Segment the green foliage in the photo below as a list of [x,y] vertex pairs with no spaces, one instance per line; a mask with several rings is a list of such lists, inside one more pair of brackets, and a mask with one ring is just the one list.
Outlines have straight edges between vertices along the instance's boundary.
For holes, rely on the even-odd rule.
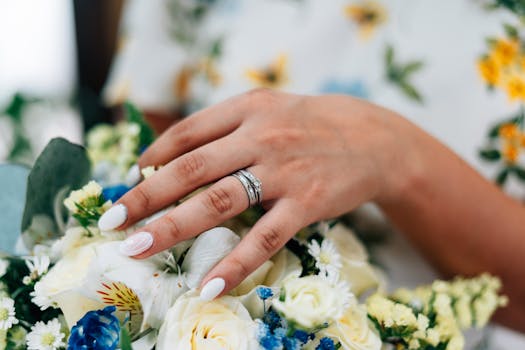
[[309,254],[307,246],[301,243],[297,239],[292,239],[286,243],[286,247],[295,255],[300,259],[302,267],[302,272],[300,277],[308,276],[311,275],[315,275],[319,273],[319,269],[315,266],[316,262],[314,257]]
[[155,135],[153,131],[149,125],[145,120],[143,115],[141,111],[137,109],[134,105],[129,102],[125,102],[124,107],[125,115],[128,122],[134,123],[138,124],[140,128],[139,143],[139,147],[142,148],[149,146],[155,139]]
[[120,340],[120,349],[123,350],[132,350],[132,345],[131,338],[127,329],[125,328],[127,327],[121,327]]
[[499,8],[506,9],[517,15],[521,17],[525,17],[525,1],[521,0],[489,0],[486,6],[490,9],[497,9]]
[[413,75],[418,72],[423,68],[424,64],[422,61],[411,61],[403,64],[395,61],[395,52],[392,46],[388,45],[385,52],[385,57],[386,77],[387,81],[397,87],[406,96],[410,99],[419,103],[423,103],[423,98],[416,87],[410,81]]
[[484,149],[486,150],[481,150],[479,153],[480,157],[488,161],[497,161],[501,159],[501,154],[499,150],[495,149]]
[[[31,224],[33,218],[37,215],[43,215],[54,219],[54,202],[58,193],[65,188],[73,189],[82,187],[90,178],[90,162],[87,156],[85,149],[81,146],[73,144],[62,138],[54,138],[46,147],[36,161],[29,175],[27,184],[26,203],[22,221],[22,232],[26,231]],[[31,243],[27,242],[25,243],[31,245]]]
[[24,134],[22,124],[22,119],[23,111],[27,103],[34,102],[20,94],[15,94],[8,106],[4,111],[4,114],[10,117],[13,123],[14,143],[8,157],[8,160],[14,162],[20,162],[27,163],[31,153],[31,146]]

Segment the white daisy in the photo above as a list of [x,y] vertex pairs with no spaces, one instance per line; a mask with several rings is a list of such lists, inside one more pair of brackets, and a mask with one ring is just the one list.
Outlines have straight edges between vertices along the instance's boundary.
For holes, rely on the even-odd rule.
[[41,321],[37,322],[32,328],[31,326],[31,332],[27,334],[26,338],[27,342],[28,350],[55,350],[62,347],[66,345],[63,340],[65,336],[65,334],[61,332],[61,325],[58,319],[54,319],[50,320],[47,324]]
[[11,328],[15,324],[19,322],[15,315],[14,300],[8,297],[4,297],[0,299],[0,330],[7,330]]
[[0,278],[4,276],[7,271],[9,265],[9,261],[5,259],[0,259]]
[[324,239],[320,246],[317,240],[312,240],[308,245],[308,250],[309,254],[315,258],[316,262],[316,266],[320,271],[319,275],[327,278],[330,282],[334,283],[338,280],[339,276],[339,271],[342,266],[341,257],[332,241],[328,239]]
[[42,283],[43,282],[37,282],[34,287],[34,291],[31,292],[30,295],[32,297],[31,301],[41,309],[42,311],[47,309],[51,307],[56,308],[57,306],[51,299],[47,290]]
[[34,281],[36,281],[42,277],[42,276],[48,272],[49,267],[50,263],[50,258],[46,254],[42,256],[36,256],[30,257],[25,260],[26,265],[29,270],[29,275],[24,277],[23,283],[27,285]]

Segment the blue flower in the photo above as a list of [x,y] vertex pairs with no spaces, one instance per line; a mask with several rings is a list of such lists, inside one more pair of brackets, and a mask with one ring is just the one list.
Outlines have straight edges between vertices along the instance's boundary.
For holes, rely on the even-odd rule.
[[119,184],[119,185],[110,186],[103,189],[102,193],[105,200],[110,200],[114,203],[130,190],[130,187],[127,186],[123,184]]
[[333,340],[329,338],[325,337],[321,339],[319,344],[316,348],[315,350],[335,350],[336,348]]
[[120,328],[120,323],[116,316],[113,314],[116,310],[115,306],[109,306],[101,310],[91,311],[84,315],[71,330],[71,334],[68,343],[68,349],[73,350],[86,350],[90,349],[99,350],[111,350],[116,349],[119,342]]
[[369,96],[368,90],[363,82],[359,80],[356,80],[348,82],[333,79],[324,83],[324,84],[321,88],[321,93],[330,93],[345,94],[354,96],[360,98],[367,99]]
[[272,297],[274,294],[271,288],[265,287],[261,287],[257,288],[256,292],[258,296],[261,300],[266,300]]
[[269,326],[270,330],[273,330],[283,325],[283,321],[279,314],[272,309],[271,309],[265,313],[263,318],[263,322]]
[[301,330],[295,330],[293,337],[303,344],[306,344],[309,340],[313,340],[315,338],[315,334],[309,333],[305,331]]

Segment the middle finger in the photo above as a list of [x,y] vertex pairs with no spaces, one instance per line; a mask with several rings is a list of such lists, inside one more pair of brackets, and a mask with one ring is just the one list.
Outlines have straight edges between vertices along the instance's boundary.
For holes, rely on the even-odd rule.
[[254,162],[255,156],[248,146],[235,131],[234,133],[213,142],[200,147],[175,159],[162,168],[152,176],[144,181],[127,193],[109,210],[99,219],[99,226],[101,230],[124,229],[144,218],[171,204],[200,187],[232,173],[237,170],[250,166]]

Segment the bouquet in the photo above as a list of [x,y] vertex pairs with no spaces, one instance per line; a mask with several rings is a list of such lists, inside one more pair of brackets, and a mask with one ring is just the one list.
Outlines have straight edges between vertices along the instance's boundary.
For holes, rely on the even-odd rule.
[[[337,220],[315,224],[302,230],[275,256],[261,266],[226,296],[210,301],[201,301],[197,289],[207,272],[231,251],[261,214],[262,209],[252,208],[234,219],[147,259],[139,260],[120,255],[117,250],[121,240],[148,222],[161,216],[167,211],[162,211],[125,231],[100,231],[97,220],[117,199],[130,189],[125,180],[126,172],[153,139],[153,134],[134,107],[127,104],[127,120],[115,126],[97,126],[87,137],[87,149],[60,139],[53,139],[42,153],[29,173],[21,234],[17,246],[18,254],[0,255],[0,349],[153,349],[317,349],[381,349],[387,346],[397,349],[462,349],[464,345],[463,329],[486,326],[495,309],[506,304],[506,298],[498,294],[501,286],[497,278],[487,275],[467,279],[459,277],[451,281],[439,281],[411,290],[403,288],[387,295],[382,271],[369,263],[366,250],[349,228]],[[144,177],[152,176],[158,168],[143,169]]]

